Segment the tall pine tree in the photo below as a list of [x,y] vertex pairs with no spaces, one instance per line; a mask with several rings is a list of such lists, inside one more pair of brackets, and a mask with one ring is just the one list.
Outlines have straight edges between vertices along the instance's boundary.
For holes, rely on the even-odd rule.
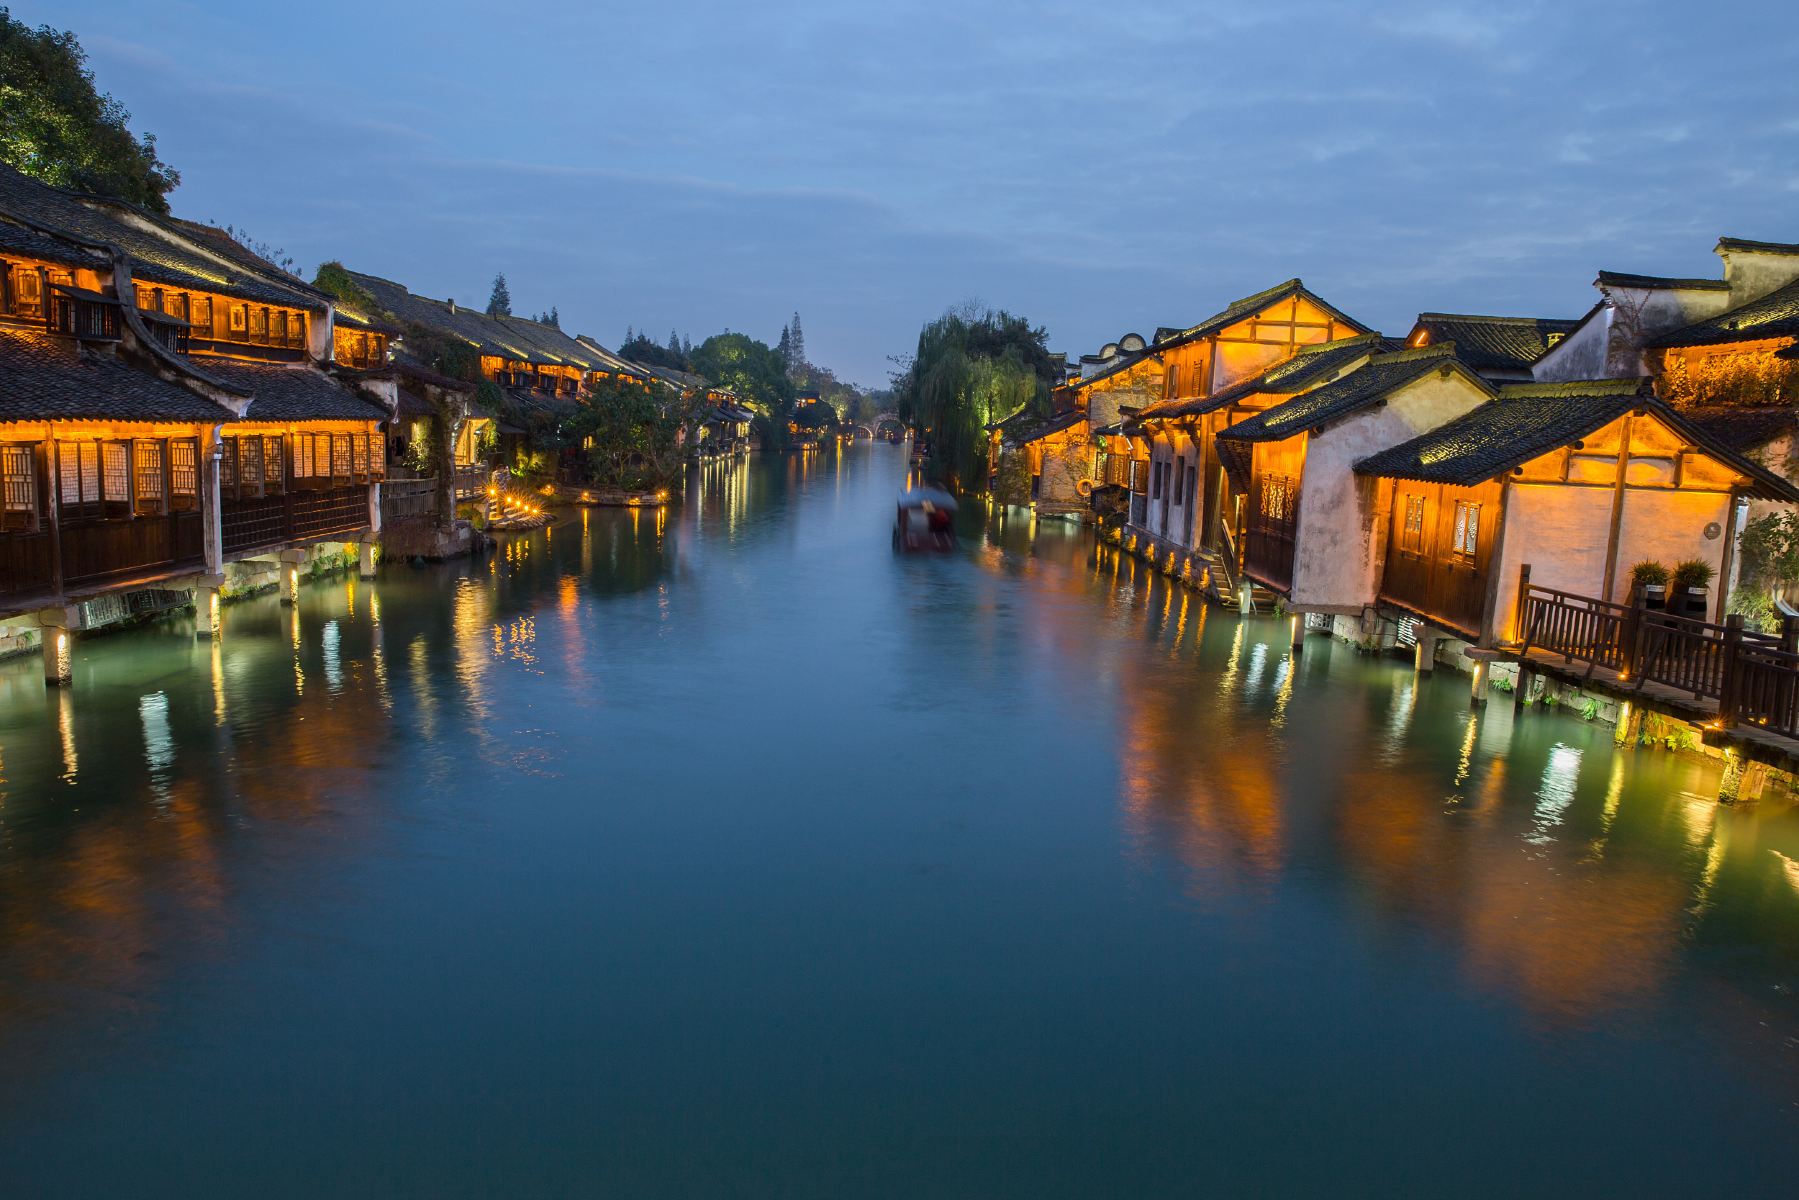
[[792,353],[792,343],[791,326],[783,326],[776,350],[781,359],[784,369],[791,372],[794,365],[794,361]]
[[497,317],[512,315],[510,295],[504,273],[496,273],[491,294],[486,310],[487,315]]
[[795,310],[789,328],[789,342],[790,370],[802,369],[806,364],[807,360],[800,314]]

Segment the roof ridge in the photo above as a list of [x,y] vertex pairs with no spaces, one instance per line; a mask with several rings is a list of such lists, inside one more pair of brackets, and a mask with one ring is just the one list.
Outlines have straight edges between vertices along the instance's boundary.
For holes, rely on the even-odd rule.
[[1417,317],[1418,323],[1430,320],[1500,324],[1525,324],[1534,325],[1547,323],[1572,325],[1578,323],[1579,318],[1557,318],[1437,312],[1420,312]]
[[1504,384],[1498,388],[1498,398],[1551,398],[1559,396],[1590,396],[1647,395],[1648,377],[1626,377],[1624,378],[1551,382]]
[[1799,255],[1799,244],[1770,242],[1721,236],[1714,250],[1715,254],[1733,250],[1795,255]]
[[1411,347],[1402,350],[1378,353],[1370,357],[1369,365],[1383,365],[1437,358],[1455,361],[1455,344],[1452,340],[1421,347]]
[[1594,285],[1604,287],[1608,283],[1618,286],[1628,286],[1652,289],[1685,289],[1728,290],[1728,282],[1722,279],[1708,279],[1692,277],[1670,277],[1611,271],[1600,269]]

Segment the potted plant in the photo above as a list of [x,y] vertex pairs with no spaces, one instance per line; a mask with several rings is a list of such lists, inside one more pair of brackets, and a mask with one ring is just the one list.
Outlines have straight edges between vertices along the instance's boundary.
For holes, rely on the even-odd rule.
[[1679,615],[1704,621],[1709,611],[1709,585],[1716,574],[1714,568],[1704,560],[1690,559],[1678,563],[1673,570],[1671,579],[1672,591],[1668,608]]
[[1670,579],[1670,573],[1667,567],[1658,561],[1644,560],[1634,564],[1631,574],[1633,600],[1649,609],[1662,610],[1666,608],[1667,585]]

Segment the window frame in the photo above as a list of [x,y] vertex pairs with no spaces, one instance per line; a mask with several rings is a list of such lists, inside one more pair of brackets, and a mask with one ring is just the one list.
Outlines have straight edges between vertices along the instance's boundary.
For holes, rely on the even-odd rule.
[[[44,506],[41,481],[42,471],[38,461],[37,442],[9,442],[0,444],[0,530],[9,533],[35,533],[41,530]],[[20,499],[24,501],[22,508],[14,502]],[[17,469],[23,463],[22,477]]]

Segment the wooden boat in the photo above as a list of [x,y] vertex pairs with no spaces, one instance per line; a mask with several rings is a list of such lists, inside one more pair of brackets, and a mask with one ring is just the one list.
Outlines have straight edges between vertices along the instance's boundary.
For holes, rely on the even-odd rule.
[[944,489],[926,485],[907,489],[899,498],[893,535],[894,548],[908,552],[945,552],[955,549],[954,514],[957,508],[956,500]]

